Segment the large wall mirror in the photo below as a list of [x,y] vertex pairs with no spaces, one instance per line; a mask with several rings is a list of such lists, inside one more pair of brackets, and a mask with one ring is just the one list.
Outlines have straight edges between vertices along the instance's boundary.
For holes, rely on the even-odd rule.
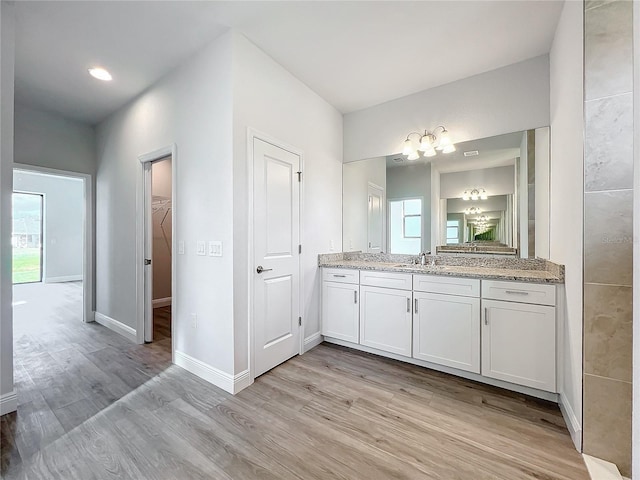
[[417,254],[421,252],[436,252],[444,254],[489,254],[548,258],[549,240],[549,127],[458,143],[455,152],[411,161],[399,154],[346,163],[343,167],[343,250],[377,253]]

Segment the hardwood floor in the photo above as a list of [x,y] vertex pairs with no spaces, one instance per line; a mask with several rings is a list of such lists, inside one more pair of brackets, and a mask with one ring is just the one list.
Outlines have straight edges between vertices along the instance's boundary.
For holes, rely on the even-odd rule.
[[17,338],[16,363],[20,410],[1,419],[2,475],[8,479],[305,479],[437,479],[450,480],[589,479],[580,455],[574,449],[557,407],[550,403],[388,359],[325,344],[264,374],[251,386],[234,397],[170,363],[167,339],[148,345],[134,345],[99,325],[64,321],[65,310],[57,310],[56,336]]
[[[153,308],[153,334],[154,342],[163,340],[171,337],[171,306]],[[170,347],[170,341],[169,343],[169,349]]]

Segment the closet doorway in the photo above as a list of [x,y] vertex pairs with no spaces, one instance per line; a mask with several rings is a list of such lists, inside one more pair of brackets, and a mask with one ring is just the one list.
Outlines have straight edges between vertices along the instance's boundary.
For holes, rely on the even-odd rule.
[[172,310],[174,306],[173,291],[173,234],[174,210],[173,201],[174,197],[173,186],[173,154],[166,154],[160,157],[156,157],[142,163],[144,202],[144,255],[143,260],[144,276],[144,328],[144,342],[148,343],[153,342],[170,350],[172,343]]

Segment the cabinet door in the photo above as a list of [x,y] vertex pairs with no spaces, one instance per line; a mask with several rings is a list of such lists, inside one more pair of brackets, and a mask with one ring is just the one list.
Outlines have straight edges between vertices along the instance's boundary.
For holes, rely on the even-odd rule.
[[413,357],[422,360],[480,374],[480,298],[475,298],[449,295],[414,292],[413,343]]
[[359,337],[359,286],[345,283],[329,282],[323,282],[322,305],[322,334],[331,337],[355,343],[358,343]]
[[404,356],[411,357],[412,315],[412,291],[366,286],[360,286],[361,295],[360,312],[360,343],[370,347]]
[[556,392],[556,330],[555,307],[488,300],[482,300],[482,375],[517,384],[552,392]]

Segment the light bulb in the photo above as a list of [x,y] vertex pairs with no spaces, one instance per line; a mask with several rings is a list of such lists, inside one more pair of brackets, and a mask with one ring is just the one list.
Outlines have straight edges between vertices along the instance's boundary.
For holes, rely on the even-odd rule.
[[404,142],[403,150],[402,154],[405,155],[409,155],[413,153],[414,153],[415,149],[414,150],[413,142],[409,139],[407,138]]
[[478,200],[478,196],[477,193],[472,192],[471,196],[471,200]]
[[419,159],[419,155],[417,151],[413,151],[408,155],[407,160],[415,160]]
[[427,157],[432,157],[436,155],[436,150],[432,147],[434,146],[428,146],[430,147],[426,150],[424,150],[424,156]]
[[486,191],[483,188],[480,195],[480,199],[483,200],[487,200],[488,198]]
[[462,198],[464,201],[468,201],[470,199],[469,195],[467,191],[466,190],[463,194]]
[[454,145],[453,144],[445,146],[442,150],[442,152],[446,154],[456,151],[456,149]]
[[88,69],[88,73],[95,78],[104,81],[111,81],[112,77],[110,73],[105,69],[100,67],[95,67]]
[[[452,144],[451,140],[449,136],[449,132],[445,129],[441,134],[439,139],[439,143],[437,149],[439,150],[443,150],[446,148],[444,147],[452,146]],[[451,153],[449,152],[444,152],[447,153]]]
[[425,152],[432,150],[433,150],[431,135],[427,134],[426,134],[421,137],[420,143],[420,147],[419,149]]

